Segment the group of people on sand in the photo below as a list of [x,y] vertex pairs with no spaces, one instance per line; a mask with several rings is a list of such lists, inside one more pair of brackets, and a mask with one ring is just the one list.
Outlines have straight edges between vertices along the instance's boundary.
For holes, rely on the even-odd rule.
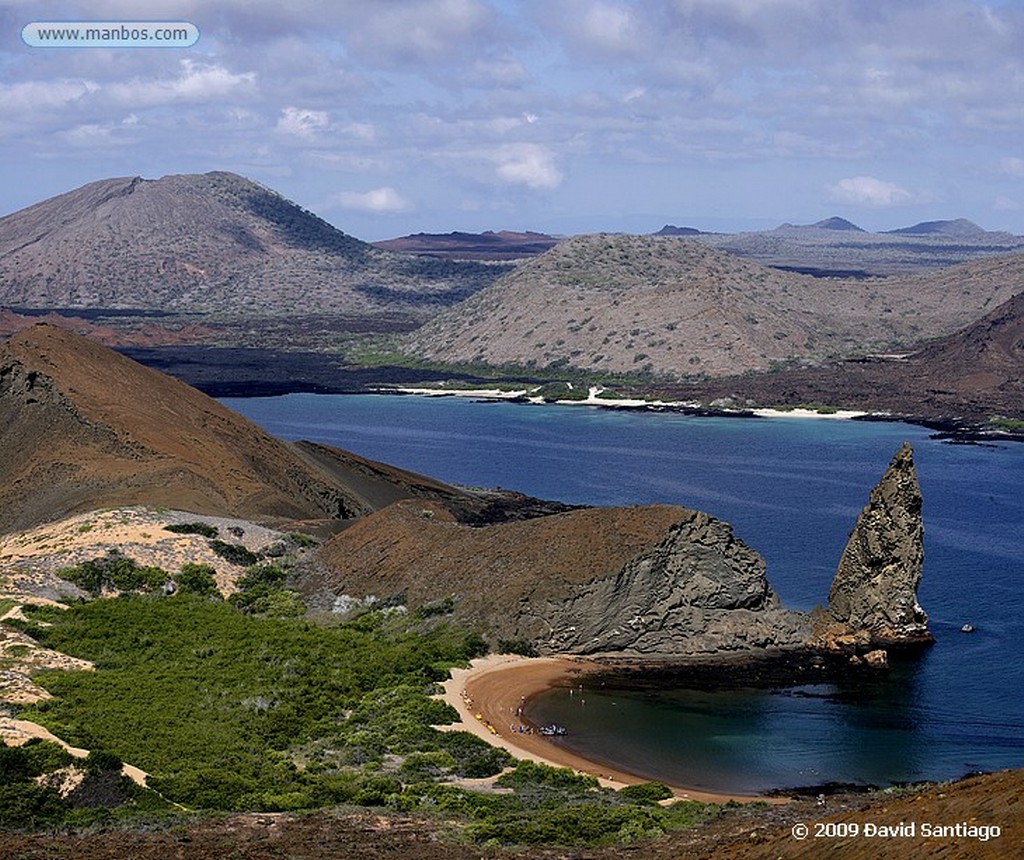
[[[563,736],[568,733],[565,727],[555,724],[536,727],[522,719],[525,705],[525,695],[520,698],[520,703],[514,713],[521,721],[509,723],[509,729],[512,734],[529,735],[540,734],[548,737]],[[474,715],[491,734],[500,737],[500,733],[491,722],[485,719],[482,712],[476,711]],[[473,712],[473,700],[464,688],[459,694],[468,709]]]

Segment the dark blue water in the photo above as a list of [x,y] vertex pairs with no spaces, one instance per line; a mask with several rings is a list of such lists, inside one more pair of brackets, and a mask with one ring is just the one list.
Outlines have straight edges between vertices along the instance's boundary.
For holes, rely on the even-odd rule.
[[[826,600],[831,577],[854,520],[902,440],[912,441],[925,503],[925,573],[919,596],[938,642],[922,659],[896,669],[867,688],[839,689],[823,685],[785,692],[703,692],[665,690],[657,696],[588,690],[585,706],[557,690],[533,702],[533,716],[570,725],[569,743],[586,753],[657,778],[710,789],[755,790],[836,780],[878,784],[959,776],[969,771],[1024,765],[1024,445],[960,446],[929,440],[927,431],[907,425],[800,419],[714,419],[580,407],[528,406],[450,398],[294,395],[223,401],[283,438],[309,438],[467,486],[504,486],[542,497],[602,505],[666,502],[700,508],[732,523],[738,535],[765,555],[770,580],[786,605],[806,610]],[[971,635],[958,632],[968,620],[977,628]]]

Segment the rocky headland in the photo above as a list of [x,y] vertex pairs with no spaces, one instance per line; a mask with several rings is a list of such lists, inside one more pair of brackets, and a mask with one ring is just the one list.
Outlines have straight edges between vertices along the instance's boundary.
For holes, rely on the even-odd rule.
[[656,663],[729,658],[744,660],[780,655],[839,656],[845,664],[885,666],[885,648],[920,645],[931,641],[926,616],[915,598],[923,563],[921,496],[910,446],[904,443],[874,490],[852,533],[836,573],[827,610],[804,613],[783,608],[768,581],[763,558],[734,535],[729,525],[705,513],[675,506],[588,509],[517,523],[472,528],[437,510],[405,502],[372,515],[331,539],[320,552],[321,568],[303,581],[306,598],[322,609],[346,610],[370,601],[413,608],[447,605],[457,620],[489,631],[497,638],[543,654],[595,655]]

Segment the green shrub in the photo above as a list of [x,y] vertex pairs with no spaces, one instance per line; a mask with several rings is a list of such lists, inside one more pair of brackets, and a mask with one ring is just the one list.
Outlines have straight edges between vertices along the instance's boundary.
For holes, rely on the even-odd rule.
[[213,552],[233,564],[244,566],[249,566],[254,565],[259,561],[259,557],[243,546],[239,544],[231,544],[215,539],[209,541],[209,546]]
[[655,803],[672,797],[672,790],[665,785],[657,782],[647,782],[625,786],[619,791],[619,795],[635,803]]
[[88,754],[84,761],[86,770],[91,773],[101,773],[115,771],[121,771],[123,763],[121,759],[113,753],[101,750],[93,749]]
[[272,564],[250,566],[237,581],[238,588],[242,590],[251,589],[258,586],[267,586],[271,588],[278,588],[284,585],[287,575],[278,565]]
[[198,522],[183,523],[166,525],[164,529],[171,532],[181,534],[195,534],[210,538],[216,538],[220,535],[217,528],[206,523]]
[[537,657],[539,653],[536,647],[531,641],[524,639],[516,639],[512,640],[499,640],[497,647],[498,653],[507,654],[514,654],[527,657]]
[[155,590],[162,587],[169,578],[167,572],[158,567],[139,565],[132,559],[112,549],[106,557],[100,557],[57,570],[58,576],[76,585],[96,597],[104,591],[114,590],[124,592]]
[[64,748],[53,742],[32,739],[20,747],[11,747],[0,745],[0,784],[27,780],[41,775],[50,773],[70,763],[74,760]]
[[513,758],[505,750],[492,746],[479,737],[463,731],[441,732],[437,743],[454,758],[455,763],[453,769],[457,775],[469,778],[481,778],[496,775],[513,762]]
[[0,781],[0,828],[28,828],[35,829],[60,823],[63,819],[69,807],[55,789],[28,782],[8,784]]
[[212,596],[219,594],[214,577],[215,570],[211,566],[203,564],[185,563],[175,579],[179,591],[183,594],[193,594],[203,596]]
[[583,793],[597,788],[599,784],[597,778],[587,775],[580,775],[567,768],[553,767],[548,765],[527,760],[520,760],[513,771],[503,775],[497,781],[498,785],[519,791],[527,787],[547,786],[574,793]]

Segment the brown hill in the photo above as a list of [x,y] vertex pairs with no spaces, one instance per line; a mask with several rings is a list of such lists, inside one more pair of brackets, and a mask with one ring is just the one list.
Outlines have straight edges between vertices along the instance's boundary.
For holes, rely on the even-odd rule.
[[448,362],[550,368],[569,367],[604,373],[644,372],[679,378],[688,375],[732,375],[794,361],[807,362],[893,349],[955,331],[1024,288],[1024,254],[1005,255],[917,277],[843,281],[786,273],[710,248],[696,239],[599,235],[574,237],[521,266],[490,287],[441,314],[407,337],[404,348],[412,355]]
[[491,282],[502,271],[490,265],[413,258],[383,251],[347,235],[273,191],[240,176],[222,171],[199,175],[170,175],[157,180],[128,177],[100,180],[0,219],[0,306],[47,308],[130,308],[204,312],[252,316],[320,314],[404,315],[417,320]]
[[729,526],[703,513],[674,506],[584,509],[523,521],[472,528],[457,522],[439,506],[405,500],[366,517],[327,542],[319,553],[325,569],[303,580],[301,588],[312,604],[327,609],[348,601],[395,600],[417,609],[451,600],[457,621],[480,627],[498,639],[529,640],[542,650],[558,653],[618,652],[678,656],[799,645],[809,633],[806,618],[781,608],[766,579],[764,560],[734,537]]
[[347,518],[365,514],[402,498],[419,495],[476,508],[484,503],[444,484],[325,446],[281,441],[197,391],[154,370],[150,370],[94,342],[57,327],[40,325],[14,336],[0,347],[0,426],[4,435],[0,453],[0,534],[78,511],[116,504],[157,504],[202,513],[272,521]]
[[821,367],[797,368],[771,373],[661,387],[658,393],[667,399],[714,401],[725,397],[740,405],[759,406],[822,404],[942,421],[982,424],[998,416],[1024,421],[1024,292],[1005,301],[976,322],[909,355],[834,363]]

